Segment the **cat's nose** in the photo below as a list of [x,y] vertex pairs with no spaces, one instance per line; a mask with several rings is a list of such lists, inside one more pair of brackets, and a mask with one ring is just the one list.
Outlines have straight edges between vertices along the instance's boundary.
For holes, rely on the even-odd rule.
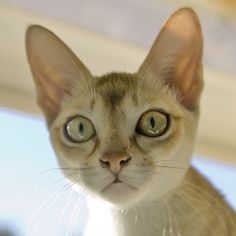
[[131,159],[131,157],[126,154],[122,152],[112,152],[114,153],[110,152],[112,153],[107,153],[102,156],[99,161],[103,167],[105,167],[109,168],[112,173],[117,174],[121,171],[121,169],[127,165]]

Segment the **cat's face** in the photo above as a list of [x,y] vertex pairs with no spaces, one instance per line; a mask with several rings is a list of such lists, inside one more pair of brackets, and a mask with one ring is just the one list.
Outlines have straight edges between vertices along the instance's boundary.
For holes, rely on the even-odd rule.
[[[90,193],[118,205],[125,206],[138,201],[161,197],[177,187],[181,181],[189,165],[193,147],[198,117],[198,101],[202,89],[201,66],[202,42],[201,33],[198,20],[195,14],[189,9],[182,9],[177,12],[169,19],[159,35],[147,57],[137,74],[113,73],[95,78],[77,57],[54,35],[42,27],[34,26],[29,29],[27,35],[27,51],[30,64],[38,90],[38,101],[47,119],[52,143],[60,165],[66,177],[83,191],[85,189]],[[41,48],[42,43],[47,48]]]
[[[175,95],[159,84],[153,89],[144,83],[139,89],[138,75],[111,74],[98,78],[93,78],[95,82],[94,94],[84,94],[79,96],[75,94],[69,95],[64,103],[64,108],[50,128],[51,139],[59,161],[60,165],[74,170],[64,170],[65,175],[73,182],[83,186],[94,193],[114,203],[125,204],[144,198],[161,196],[169,191],[179,183],[187,168],[191,156],[197,121],[197,114],[190,112],[177,102]],[[112,162],[109,158],[117,160]],[[109,162],[104,164],[104,160]],[[113,169],[117,166],[118,170]],[[96,99],[92,100],[94,95]]]

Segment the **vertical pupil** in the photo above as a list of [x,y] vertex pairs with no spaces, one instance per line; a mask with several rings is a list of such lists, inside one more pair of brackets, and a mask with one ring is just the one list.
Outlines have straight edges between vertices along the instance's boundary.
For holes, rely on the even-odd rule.
[[81,122],[79,125],[79,129],[80,133],[83,133],[84,129],[84,126]]
[[155,121],[153,117],[151,117],[150,122],[150,123],[153,129],[155,126]]

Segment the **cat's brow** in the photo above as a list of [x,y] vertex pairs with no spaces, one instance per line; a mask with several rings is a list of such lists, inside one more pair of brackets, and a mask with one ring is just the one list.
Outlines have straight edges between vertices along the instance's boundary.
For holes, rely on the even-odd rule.
[[94,97],[90,102],[90,107],[93,111],[93,109],[96,101]]
[[119,106],[123,99],[125,95],[123,92],[123,94],[119,93],[116,91],[111,91],[106,94],[105,94],[103,98],[107,105],[109,105],[109,106],[111,110],[115,110],[116,107]]
[[[112,111],[117,108],[116,107],[120,106],[124,98],[127,94],[134,94],[133,87],[134,87],[133,82],[132,76],[131,74],[123,73],[111,73],[98,78],[97,80],[96,87],[97,90],[101,95],[107,107]],[[135,99],[135,96],[131,96],[134,97]]]

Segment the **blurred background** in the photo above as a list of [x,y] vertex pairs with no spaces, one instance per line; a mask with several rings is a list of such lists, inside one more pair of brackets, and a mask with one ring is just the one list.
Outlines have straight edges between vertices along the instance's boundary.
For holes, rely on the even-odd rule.
[[236,0],[168,0],[164,1],[156,0],[42,0],[0,0],[0,160],[0,236],[77,236],[82,234],[86,221],[89,216],[84,201],[77,193],[70,190],[60,173],[48,140],[48,135],[40,112],[35,102],[35,92],[26,58],[24,44],[24,36],[26,28],[31,24],[40,24],[50,29],[63,39],[91,70],[93,74],[99,75],[113,70],[135,72],[145,57],[164,21],[177,8],[185,6],[192,7],[196,10],[201,19],[205,41],[204,55],[205,75],[205,88],[202,100],[202,111],[197,142],[193,164],[215,184],[226,196],[231,205],[236,208],[236,99]]

